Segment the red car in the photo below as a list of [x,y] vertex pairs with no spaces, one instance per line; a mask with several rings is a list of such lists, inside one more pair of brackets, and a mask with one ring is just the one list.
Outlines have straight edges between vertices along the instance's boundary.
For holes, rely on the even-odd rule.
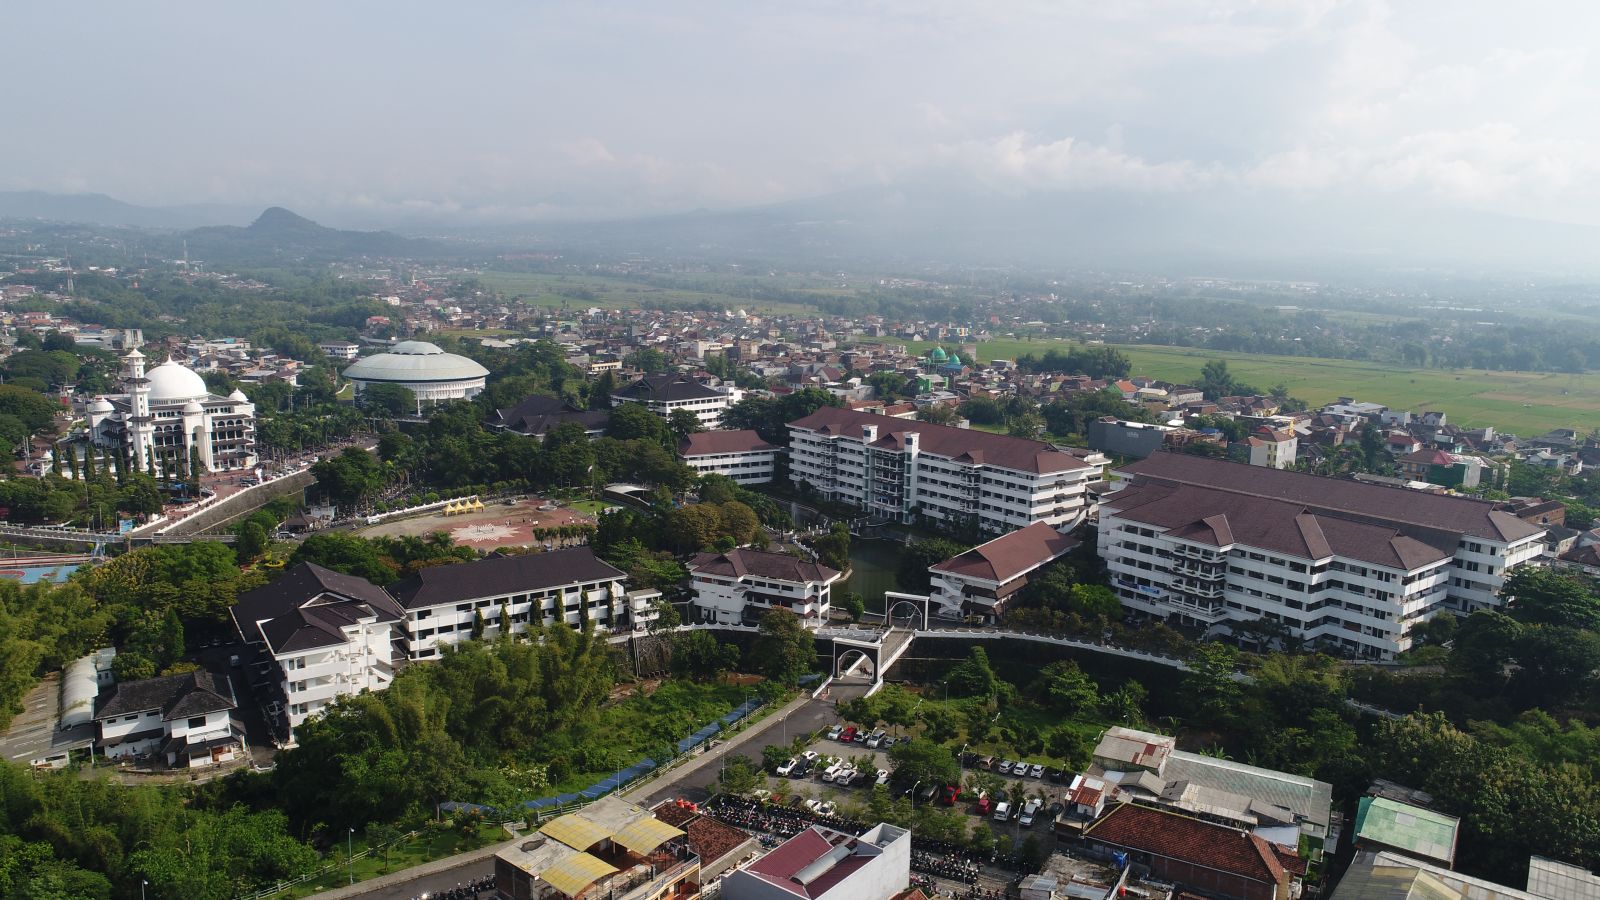
[[987,792],[983,792],[980,796],[977,802],[976,809],[978,815],[986,817],[990,812],[992,804]]
[[960,797],[961,790],[959,786],[951,785],[947,785],[941,791],[939,797],[939,801],[942,805],[949,806],[954,806]]
[[839,738],[840,742],[849,743],[853,741],[857,732],[857,728],[853,725],[844,729]]

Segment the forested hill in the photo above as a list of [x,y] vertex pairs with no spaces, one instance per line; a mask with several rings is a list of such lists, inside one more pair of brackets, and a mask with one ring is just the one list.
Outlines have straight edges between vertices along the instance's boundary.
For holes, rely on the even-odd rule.
[[387,231],[351,231],[328,228],[281,207],[273,207],[266,210],[248,227],[214,226],[191,230],[185,235],[190,253],[210,261],[256,261],[265,257],[314,261],[357,256],[437,257],[446,255],[445,247],[433,241],[403,237]]

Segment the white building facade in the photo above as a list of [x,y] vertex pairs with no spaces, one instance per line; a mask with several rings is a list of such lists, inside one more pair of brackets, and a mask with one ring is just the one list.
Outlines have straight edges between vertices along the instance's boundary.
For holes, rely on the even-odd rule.
[[1040,522],[1002,536],[930,567],[930,598],[937,614],[953,619],[977,616],[991,623],[1000,617],[1011,598],[1027,585],[1030,575],[1065,555],[1078,545],[1078,540],[1058,532],[1050,525]]
[[137,470],[146,471],[153,461],[158,472],[169,466],[185,470],[196,454],[205,469],[212,472],[254,468],[258,461],[255,438],[255,407],[242,392],[236,391],[226,397],[212,394],[199,374],[173,360],[146,371],[144,355],[135,349],[123,356],[122,394],[95,397],[86,410],[87,439],[95,446],[121,453]]
[[738,400],[738,391],[710,387],[683,376],[662,375],[644,377],[621,388],[612,395],[614,405],[629,402],[640,403],[660,417],[667,418],[676,410],[685,410],[694,414],[704,429],[715,429],[720,426],[722,417],[730,405]]
[[394,591],[404,609],[406,657],[413,660],[437,659],[443,646],[470,639],[478,618],[482,618],[486,638],[499,635],[501,612],[504,608],[513,634],[524,634],[530,626],[546,627],[561,623],[580,629],[587,619],[600,631],[623,629],[652,620],[659,592],[627,592],[624,573],[599,559],[588,547],[509,557],[492,557],[472,562],[423,569],[395,586]]
[[1125,487],[1103,499],[1099,518],[1098,547],[1123,606],[1149,616],[1227,629],[1231,623],[1261,620],[1278,623],[1291,635],[1360,657],[1387,659],[1412,647],[1414,628],[1435,616],[1495,607],[1507,572],[1539,558],[1544,531],[1487,502],[1285,472],[1265,472],[1238,464],[1160,452],[1124,468]]
[[982,533],[998,535],[1041,521],[1062,529],[1083,520],[1089,510],[1088,484],[1102,476],[1104,456],[1083,458],[1039,441],[827,407],[790,424],[790,480],[810,485],[829,500],[848,503],[900,523],[912,523],[919,514],[953,525],[972,520]]
[[357,360],[342,372],[341,376],[353,383],[357,402],[369,387],[380,384],[396,385],[412,392],[418,415],[425,408],[447,402],[471,399],[483,391],[488,373],[484,367],[469,358],[446,352],[435,344],[419,341],[406,341],[395,344],[387,351]]
[[680,445],[680,456],[684,463],[698,475],[716,474],[730,477],[742,485],[768,483],[772,481],[780,448],[765,441],[754,430],[709,431],[692,434]]
[[231,761],[244,753],[243,731],[231,717],[237,703],[230,679],[201,670],[191,672],[121,683],[104,692],[94,715],[98,744],[104,756],[113,759],[154,755],[163,759],[168,767],[189,768]]
[[707,624],[756,624],[765,611],[774,607],[785,608],[797,615],[806,627],[815,629],[826,623],[831,609],[831,588],[843,578],[841,573],[828,567],[783,554],[745,549],[737,549],[724,553],[704,553],[696,555],[688,564],[691,580],[691,622]]

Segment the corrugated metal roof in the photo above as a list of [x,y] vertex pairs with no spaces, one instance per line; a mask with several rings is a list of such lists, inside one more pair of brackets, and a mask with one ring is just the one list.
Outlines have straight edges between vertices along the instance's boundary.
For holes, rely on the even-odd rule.
[[640,819],[630,824],[613,836],[614,842],[641,855],[648,854],[662,844],[676,837],[683,836],[685,832],[654,817]]
[[594,882],[618,870],[593,855],[579,852],[562,859],[539,873],[539,878],[566,896],[575,897]]
[[574,849],[586,850],[602,840],[612,836],[609,830],[575,813],[571,813],[548,822],[540,828],[540,832]]

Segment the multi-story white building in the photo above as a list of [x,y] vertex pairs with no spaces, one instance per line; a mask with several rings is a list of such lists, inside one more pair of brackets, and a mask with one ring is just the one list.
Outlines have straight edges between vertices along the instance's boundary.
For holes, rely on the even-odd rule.
[[1026,585],[1030,574],[1066,554],[1079,544],[1078,540],[1063,534],[1044,522],[1039,522],[988,542],[930,567],[931,599],[936,606],[936,612],[948,618],[960,618],[971,615],[980,616],[991,622],[1001,616],[1009,599]]
[[733,431],[708,431],[691,434],[680,445],[680,455],[684,463],[699,475],[716,474],[728,476],[741,484],[769,483],[773,478],[777,455],[782,449],[768,443],[752,430]]
[[1003,534],[1037,522],[1070,527],[1088,514],[1087,485],[1102,476],[1104,456],[1080,457],[1045,442],[826,407],[790,424],[790,478],[797,483],[806,482],[830,500],[848,503],[898,522],[911,523],[918,513],[953,525],[971,521],[985,534]]
[[437,658],[441,646],[469,639],[478,617],[482,616],[485,636],[498,636],[501,611],[504,607],[513,635],[527,632],[530,622],[541,628],[561,622],[578,629],[587,618],[600,630],[630,627],[634,618],[642,620],[653,610],[655,597],[639,594],[630,598],[625,586],[626,574],[599,559],[588,547],[518,556],[498,556],[461,564],[425,568],[394,586],[394,592],[405,612],[405,644],[407,657],[414,660]]
[[911,834],[909,830],[881,822],[858,836],[817,825],[796,834],[754,862],[728,873],[723,880],[722,895],[728,900],[888,900],[902,895],[910,881]]
[[691,579],[691,622],[711,624],[756,624],[766,610],[774,606],[789,609],[810,629],[826,623],[831,607],[831,587],[843,577],[841,573],[828,567],[784,554],[736,548],[725,553],[700,553],[688,563]]
[[233,760],[244,752],[244,731],[230,716],[237,704],[230,678],[201,670],[116,684],[100,696],[94,715],[99,748],[108,759],[153,754],[163,758],[169,767],[194,767]]
[[639,402],[661,418],[668,418],[674,410],[683,409],[695,414],[704,428],[715,429],[720,425],[723,413],[737,398],[728,392],[707,386],[681,375],[645,376],[623,387],[611,395],[616,406],[624,402]]
[[1507,572],[1539,558],[1544,530],[1491,502],[1256,467],[1182,454],[1158,453],[1123,467],[1121,489],[1101,499],[1098,541],[1118,595],[1126,608],[1163,619],[1172,615],[1189,624],[1227,627],[1228,623],[1263,619],[1284,624],[1292,635],[1365,657],[1386,659],[1412,646],[1411,630],[1433,616],[1495,607]]
[[361,348],[359,344],[347,341],[328,341],[318,344],[319,348],[324,354],[333,359],[347,361],[357,359]]
[[302,563],[273,582],[240,595],[230,612],[244,642],[259,646],[276,667],[290,735],[308,718],[319,713],[338,696],[385,689],[393,680],[397,658],[396,642],[404,636],[395,628],[404,618],[404,609],[381,588],[361,578],[338,573],[312,563]]
[[1263,425],[1258,427],[1242,442],[1247,452],[1249,465],[1283,469],[1288,468],[1296,462],[1297,456],[1298,438],[1292,427],[1276,429]]

